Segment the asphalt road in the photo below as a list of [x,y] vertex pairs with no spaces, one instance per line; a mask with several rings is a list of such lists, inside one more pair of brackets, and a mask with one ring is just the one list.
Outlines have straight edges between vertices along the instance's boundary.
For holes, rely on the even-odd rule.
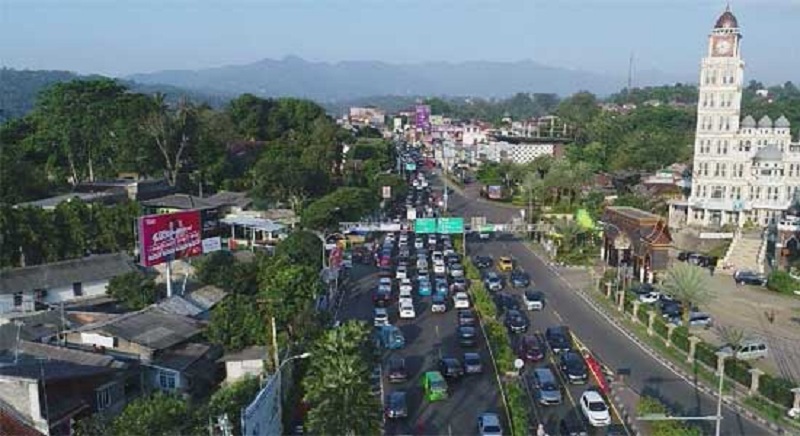
[[[390,384],[384,377],[383,390],[385,395],[394,389],[406,390],[408,398],[409,417],[401,420],[387,420],[385,427],[386,434],[421,434],[421,430],[426,435],[460,435],[477,434],[477,417],[484,412],[494,412],[504,417],[504,411],[498,390],[495,373],[482,336],[477,347],[468,351],[478,351],[483,359],[484,374],[469,375],[454,383],[450,383],[451,397],[445,401],[430,403],[423,399],[423,393],[419,383],[421,375],[428,370],[437,370],[439,356],[456,357],[461,361],[464,350],[458,343],[456,312],[451,308],[444,314],[434,314],[430,312],[430,297],[415,297],[416,320],[398,320],[397,303],[392,305],[389,311],[392,323],[401,329],[406,339],[406,348],[387,352],[383,356],[384,370],[389,357],[393,354],[405,357],[409,371],[409,377],[406,383]],[[339,312],[339,320],[357,319],[373,323],[372,291],[378,282],[378,269],[370,266],[358,265],[352,270],[349,287],[346,291]]]
[[[521,268],[530,273],[538,288],[546,293],[548,305],[556,320],[545,318],[545,323],[563,321],[602,362],[612,368],[630,368],[631,374],[626,380],[629,386],[641,394],[657,397],[671,408],[677,416],[707,416],[716,414],[716,398],[702,392],[695,388],[693,381],[684,379],[673,372],[633,342],[624,334],[606,321],[592,308],[569,288],[537,257],[519,241],[509,240],[490,244],[488,250],[494,253],[511,255]],[[491,223],[508,223],[514,215],[519,216],[519,210],[500,207],[482,201],[466,199],[454,192],[449,199],[449,209],[452,214],[465,217],[484,216]],[[765,428],[724,406],[722,425],[722,435],[752,435],[771,434]],[[713,433],[713,423],[707,423],[704,432]]]

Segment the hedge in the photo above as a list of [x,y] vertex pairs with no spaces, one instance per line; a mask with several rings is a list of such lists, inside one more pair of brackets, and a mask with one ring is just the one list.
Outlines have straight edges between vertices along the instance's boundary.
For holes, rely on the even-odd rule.
[[695,359],[705,364],[711,368],[717,368],[717,360],[716,351],[710,346],[703,342],[697,344]]
[[509,381],[504,383],[504,386],[507,398],[507,401],[511,416],[513,430],[512,435],[517,436],[524,436],[528,434],[529,420],[528,400],[519,383]]
[[767,282],[767,288],[775,292],[791,295],[794,295],[794,291],[800,291],[800,283],[795,279],[786,271],[774,271],[769,276]]
[[653,326],[653,330],[662,338],[666,339],[668,335],[668,329],[667,324],[662,317],[656,316],[654,320]]
[[759,393],[777,404],[781,405],[788,408],[792,406],[794,395],[790,390],[797,386],[788,380],[781,378],[774,377],[768,374],[763,374],[759,381]]
[[496,362],[499,370],[504,373],[515,370],[513,364],[515,357],[510,345],[510,340],[507,332],[504,326],[494,319],[483,319],[482,321]]
[[673,332],[672,338],[672,342],[675,346],[675,347],[688,353],[690,348],[689,335],[689,330],[685,327],[681,326],[676,328]]
[[725,374],[743,386],[749,386],[751,381],[751,376],[748,371],[753,367],[747,362],[735,359],[726,359],[725,364]]

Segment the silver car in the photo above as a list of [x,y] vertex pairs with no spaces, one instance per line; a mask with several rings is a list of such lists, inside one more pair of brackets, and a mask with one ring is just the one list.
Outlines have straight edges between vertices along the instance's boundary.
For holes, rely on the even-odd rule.
[[536,389],[536,396],[539,403],[543,405],[554,405],[561,404],[562,400],[562,394],[556,377],[549,367],[540,367],[539,368],[535,368],[531,376],[534,386]]

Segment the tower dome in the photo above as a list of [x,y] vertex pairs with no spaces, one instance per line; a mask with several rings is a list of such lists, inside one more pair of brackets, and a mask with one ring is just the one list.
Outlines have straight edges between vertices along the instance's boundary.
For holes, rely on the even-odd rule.
[[788,119],[783,115],[782,115],[775,121],[774,126],[776,128],[788,128],[790,127],[790,123]]
[[771,119],[768,115],[764,115],[759,121],[758,124],[758,128],[772,128],[773,124]]
[[729,5],[724,12],[720,16],[717,21],[715,25],[715,29],[738,29],[738,22],[735,16],[730,12]]

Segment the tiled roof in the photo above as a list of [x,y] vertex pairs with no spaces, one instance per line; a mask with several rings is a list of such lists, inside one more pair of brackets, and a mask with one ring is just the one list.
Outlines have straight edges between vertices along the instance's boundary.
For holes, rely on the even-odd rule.
[[19,292],[28,292],[40,289],[49,289],[61,286],[70,286],[74,283],[106,280],[135,270],[129,255],[122,253],[97,255],[46,264],[0,271],[0,294],[11,294]]
[[216,351],[212,345],[197,343],[187,343],[159,353],[153,362],[154,365],[179,371],[184,371],[199,360],[207,357],[211,353]]

